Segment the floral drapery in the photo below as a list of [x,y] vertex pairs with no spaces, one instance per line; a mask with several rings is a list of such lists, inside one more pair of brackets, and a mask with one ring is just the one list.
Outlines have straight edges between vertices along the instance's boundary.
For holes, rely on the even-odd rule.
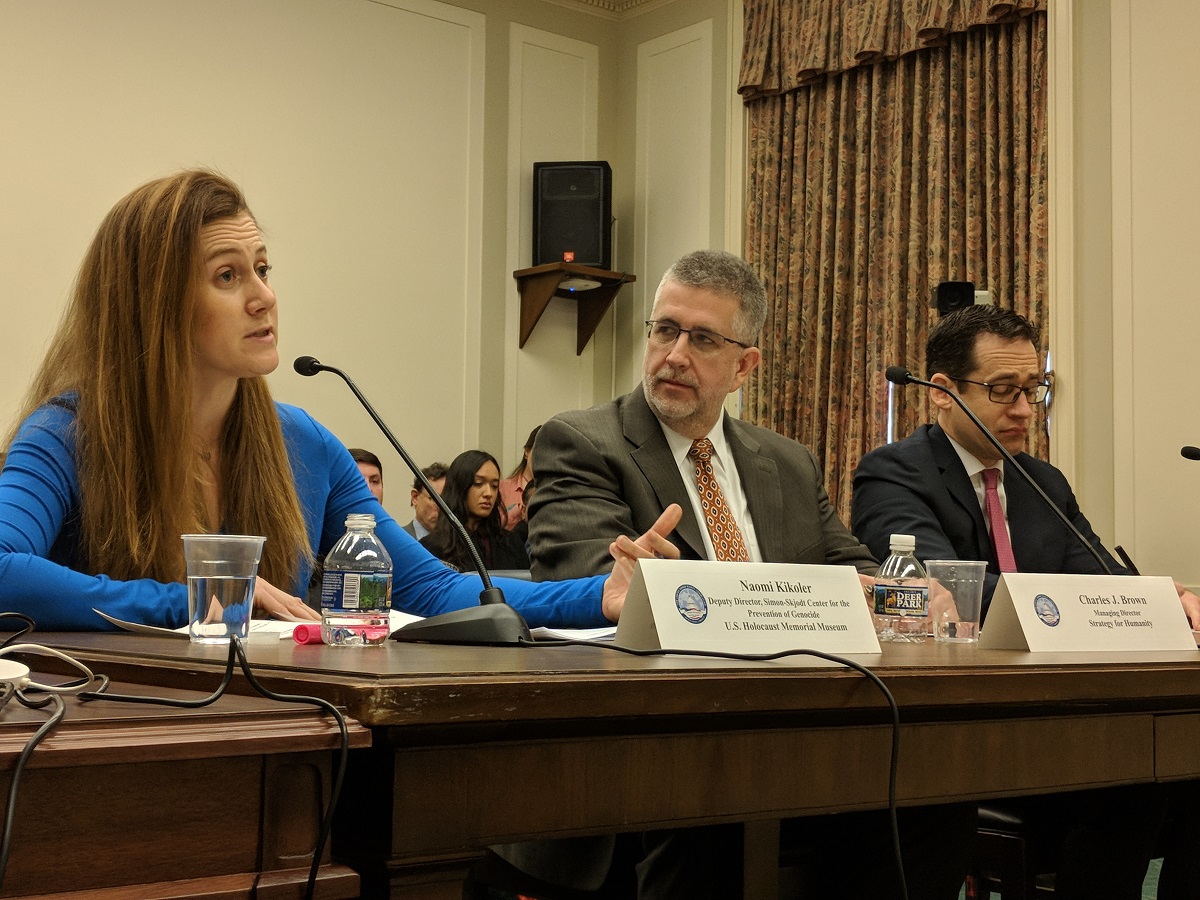
[[[884,369],[897,363],[923,375],[923,345],[937,312],[929,303],[934,284],[961,279],[991,291],[993,301],[1044,324],[1046,272],[1046,23],[1043,0],[1007,3],[956,0],[747,0],[742,85],[749,117],[746,255],[766,284],[772,308],[760,342],[764,359],[744,393],[746,417],[810,445],[823,462],[831,501],[848,522],[853,470],[864,453],[886,440],[888,403]],[[902,437],[930,416],[923,390],[896,388],[896,434]],[[1030,451],[1045,454],[1043,421],[1032,436]]]

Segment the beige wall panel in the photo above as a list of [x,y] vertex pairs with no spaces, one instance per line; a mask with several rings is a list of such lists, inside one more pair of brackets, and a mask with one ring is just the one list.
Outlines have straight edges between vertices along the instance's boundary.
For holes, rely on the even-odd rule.
[[400,461],[333,375],[304,380],[291,371],[290,359],[306,353],[348,370],[419,461],[450,456],[474,441],[477,428],[482,155],[483,15],[428,0],[253,0],[206,0],[201,4],[147,0],[5,0],[0,3],[0,168],[0,259],[6,327],[0,331],[0,409],[10,418],[62,308],[77,266],[101,217],[117,199],[142,181],[187,165],[219,168],[242,185],[266,233],[281,310],[281,368],[271,381],[278,399],[303,405],[347,442],[379,449],[389,475],[388,507],[403,514],[408,500]]
[[1126,279],[1114,279],[1114,331],[1116,347],[1117,381],[1128,384],[1129,409],[1117,411],[1118,427],[1126,421],[1132,460],[1129,479],[1118,477],[1118,492],[1129,492],[1124,507],[1133,510],[1130,522],[1117,519],[1117,532],[1145,573],[1168,573],[1191,584],[1200,583],[1200,464],[1180,458],[1181,444],[1200,444],[1200,381],[1196,349],[1200,326],[1200,287],[1187,268],[1197,256],[1200,174],[1195,161],[1200,132],[1200,68],[1195,63],[1193,35],[1200,29],[1200,7],[1188,0],[1126,0],[1114,3],[1114,36],[1117,31],[1117,16],[1128,14],[1128,105],[1128,166],[1119,173],[1128,175],[1129,247],[1114,249],[1117,256],[1127,254]]
[[[532,172],[534,162],[591,160],[597,158],[597,105],[599,86],[599,53],[596,45],[515,24],[510,26],[509,123],[509,221],[508,240],[510,272],[532,265]],[[508,469],[519,460],[521,446],[531,429],[560,411],[590,406],[598,399],[593,388],[595,339],[576,357],[576,303],[568,299],[553,298],[523,349],[518,349],[520,316],[519,297],[515,281],[510,279],[505,332],[506,377],[505,394],[505,447],[489,448]],[[611,315],[599,327],[611,330]]]
[[[637,157],[635,219],[636,236],[635,271],[640,274],[635,297],[640,298],[642,313],[633,318],[631,339],[635,347],[644,346],[643,320],[649,316],[657,283],[665,269],[681,255],[695,249],[722,245],[725,224],[721,222],[715,232],[712,226],[714,149],[712,130],[713,105],[712,101],[713,65],[712,21],[706,20],[638,45],[637,92]],[[631,385],[641,379],[641,352],[634,354],[629,375]]]

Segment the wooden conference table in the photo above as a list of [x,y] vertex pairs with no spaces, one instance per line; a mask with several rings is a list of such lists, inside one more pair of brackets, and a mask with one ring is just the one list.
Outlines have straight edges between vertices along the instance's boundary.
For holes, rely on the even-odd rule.
[[[465,870],[491,842],[745,820],[748,898],[772,897],[777,889],[777,830],[780,817],[885,807],[891,732],[886,702],[874,685],[853,670],[794,662],[759,664],[689,658],[639,658],[592,647],[442,647],[392,643],[369,651],[280,642],[247,646],[254,672],[272,690],[316,694],[336,703],[373,732],[373,746],[356,752],[335,835],[334,858],[360,870],[364,896],[459,897]],[[886,646],[882,655],[854,657],[881,676],[899,704],[903,720],[898,789],[901,804],[922,804],[1200,777],[1200,654],[1033,654],[931,644]],[[206,690],[224,663],[224,651],[153,637],[119,634],[41,634],[42,641],[74,653],[116,679]]]

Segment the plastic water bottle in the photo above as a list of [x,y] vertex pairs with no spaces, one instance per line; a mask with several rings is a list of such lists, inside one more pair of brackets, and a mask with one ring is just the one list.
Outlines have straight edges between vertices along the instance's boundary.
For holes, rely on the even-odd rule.
[[392,560],[374,532],[375,520],[372,514],[350,514],[345,521],[347,531],[325,558],[321,595],[321,632],[324,643],[330,646],[379,646],[386,640],[390,632],[389,617],[391,604]]
[[874,625],[880,641],[923,642],[930,631],[928,583],[926,572],[915,555],[915,539],[912,535],[892,534],[890,538],[890,554],[878,570],[874,592]]

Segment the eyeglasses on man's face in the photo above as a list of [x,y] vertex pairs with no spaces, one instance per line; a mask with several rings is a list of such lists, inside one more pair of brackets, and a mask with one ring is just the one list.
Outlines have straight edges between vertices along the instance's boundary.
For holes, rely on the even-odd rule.
[[657,344],[668,345],[674,344],[681,333],[686,334],[691,347],[701,353],[713,353],[723,348],[726,343],[733,344],[748,350],[751,345],[703,328],[685,329],[672,322],[659,320],[646,320],[647,338]]
[[1050,384],[1043,382],[1027,387],[1022,387],[1013,384],[980,382],[964,378],[954,378],[954,382],[971,384],[988,388],[988,399],[994,403],[1010,405],[1016,403],[1022,394],[1031,405],[1041,404],[1045,401],[1050,389]]

